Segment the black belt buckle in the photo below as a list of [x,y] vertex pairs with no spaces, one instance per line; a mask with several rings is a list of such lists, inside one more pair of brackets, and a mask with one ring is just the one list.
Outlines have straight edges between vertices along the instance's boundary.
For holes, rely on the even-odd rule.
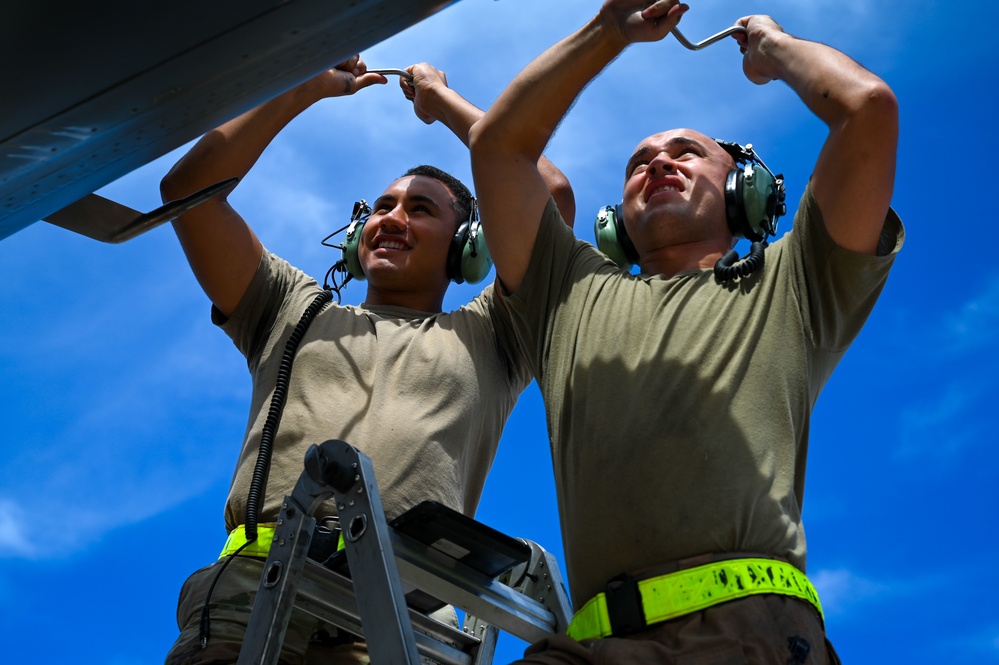
[[616,637],[624,636],[641,630],[647,627],[642,601],[637,582],[626,574],[622,573],[608,581],[604,591],[608,615],[612,634]]

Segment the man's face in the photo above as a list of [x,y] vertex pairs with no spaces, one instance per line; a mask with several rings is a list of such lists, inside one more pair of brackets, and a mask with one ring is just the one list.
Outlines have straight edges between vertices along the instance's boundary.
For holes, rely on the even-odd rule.
[[640,254],[663,246],[709,239],[729,239],[732,235],[726,223],[724,188],[727,175],[734,167],[734,161],[716,142],[704,135],[688,129],[677,129],[650,136],[641,142],[627,163],[623,198],[625,222],[630,237]]
[[447,188],[437,180],[426,176],[406,176],[392,183],[374,203],[371,214],[363,229],[358,250],[359,259],[369,282],[375,287],[395,290],[443,292],[447,287],[446,260],[451,240],[457,228],[457,224],[452,206],[453,196]]

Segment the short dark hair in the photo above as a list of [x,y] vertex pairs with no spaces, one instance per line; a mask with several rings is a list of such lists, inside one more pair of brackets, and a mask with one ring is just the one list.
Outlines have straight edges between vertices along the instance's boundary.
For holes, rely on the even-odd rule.
[[450,174],[436,167],[429,165],[420,165],[409,169],[400,177],[415,176],[425,176],[437,180],[447,188],[453,194],[452,208],[454,212],[457,226],[470,218],[474,199],[469,189],[459,180]]

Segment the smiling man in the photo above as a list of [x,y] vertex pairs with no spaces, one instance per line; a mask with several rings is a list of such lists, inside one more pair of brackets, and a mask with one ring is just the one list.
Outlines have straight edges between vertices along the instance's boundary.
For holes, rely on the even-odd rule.
[[368,282],[365,304],[371,305],[408,303],[407,307],[420,311],[439,312],[449,281],[447,266],[452,241],[458,229],[458,220],[468,220],[472,213],[471,195],[461,182],[441,170],[428,166],[421,166],[410,170],[400,179],[392,183],[374,203],[370,217],[362,230],[357,252]]
[[[277,519],[281,502],[301,475],[306,448],[334,437],[352,444],[372,459],[388,519],[425,500],[433,500],[473,516],[507,416],[531,377],[490,286],[469,304],[453,312],[442,312],[443,297],[451,281],[478,281],[488,270],[483,242],[470,236],[475,207],[470,191],[456,179],[435,167],[420,166],[393,182],[376,201],[369,217],[348,229],[348,262],[355,277],[366,280],[367,294],[361,306],[321,305],[298,346],[258,517],[261,528]],[[182,589],[177,615],[181,634],[167,658],[168,664],[236,663],[269,545],[267,537],[247,538],[246,526],[250,492],[284,349],[303,313],[315,304],[322,291],[315,280],[271,253],[225,199],[203,203],[173,224],[193,271],[212,303],[212,317],[246,357],[253,384],[249,420],[225,509],[227,539],[220,560],[192,574]],[[386,80],[356,57],[206,134],[172,169],[160,184],[164,199],[177,199],[226,178],[244,176],[277,133],[298,114],[321,99],[349,94]],[[292,615],[281,657],[281,663],[368,663],[365,646],[352,635],[298,611]],[[408,68],[413,82],[403,81],[403,90],[424,122],[442,121],[465,143],[470,125],[483,113],[448,88],[443,73],[425,64]],[[560,172],[544,159],[540,167],[572,220],[572,193]],[[476,241],[478,257],[468,275],[467,249]],[[318,519],[336,514],[330,501],[317,512]]]
[[[783,207],[783,184],[749,147],[720,142],[689,128],[666,131],[643,139],[627,161],[622,204],[598,218],[597,239],[619,263],[638,263],[640,275],[624,271],[595,248],[568,233],[534,163],[581,90],[632,42],[662,40],[689,8],[675,0],[606,0],[597,17],[528,64],[472,129],[470,146],[482,218],[505,301],[545,400],[569,581],[577,611],[567,633],[532,645],[522,662],[537,665],[684,663],[838,663],[826,639],[821,604],[805,574],[806,546],[802,514],[810,414],[818,394],[874,307],[904,235],[891,206],[899,119],[895,97],[883,81],[831,47],[791,37],[767,16],[739,19],[743,71],[754,84],[782,80],[829,128],[790,232],[766,248]],[[740,235],[757,241],[747,260],[733,262],[731,250]],[[617,109],[617,118],[649,108]]]

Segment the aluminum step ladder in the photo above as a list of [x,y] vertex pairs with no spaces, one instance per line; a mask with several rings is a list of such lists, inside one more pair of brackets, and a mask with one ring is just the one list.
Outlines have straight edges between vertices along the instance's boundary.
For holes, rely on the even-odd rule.
[[[469,548],[490,546],[490,540],[479,533],[435,533],[430,544],[387,524],[370,459],[342,440],[330,440],[307,450],[304,470],[290,496],[285,496],[237,665],[276,665],[292,610],[296,608],[364,639],[373,665],[417,665],[421,656],[448,665],[488,665],[492,661],[499,629],[531,643],[553,633],[565,632],[571,617],[571,607],[555,557],[533,542],[518,540],[526,556],[505,574],[494,579],[466,562]],[[312,513],[331,496],[336,502],[349,572],[307,557],[317,521]],[[418,595],[458,607],[467,614],[463,631],[442,623],[408,606],[404,589],[416,589]],[[459,524],[463,520],[480,529],[489,529],[452,510]]]

